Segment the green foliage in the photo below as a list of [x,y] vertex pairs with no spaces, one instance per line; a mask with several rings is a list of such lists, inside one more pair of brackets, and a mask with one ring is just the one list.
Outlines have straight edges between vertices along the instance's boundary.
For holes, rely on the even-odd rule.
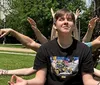
[[31,17],[32,18],[36,21],[37,25],[37,26],[40,30],[46,37],[50,36],[50,34],[52,26],[52,16],[50,11],[51,7],[55,10],[53,11],[55,11],[61,8],[66,8],[71,9],[74,13],[77,8],[78,8],[82,10],[85,9],[85,3],[83,1],[79,0],[9,0],[9,5],[12,10],[10,14],[7,17],[6,27],[10,27],[16,30],[29,36],[33,36],[32,30],[31,27],[27,21],[27,17]]
[[[24,68],[28,68],[33,66],[33,62],[35,57],[27,55],[23,55],[13,54],[6,54],[0,53],[0,69],[13,69]],[[0,85],[7,85],[8,81],[10,81],[11,76],[7,76],[7,75],[4,76],[0,75]],[[30,76],[20,76],[25,79],[30,79],[34,77],[34,74]]]
[[81,40],[83,38],[88,28],[88,24],[90,19],[92,19],[94,15],[93,14],[94,7],[93,2],[91,6],[91,7],[87,9],[88,8],[85,8],[83,13],[84,14],[80,15],[80,22],[81,34]]

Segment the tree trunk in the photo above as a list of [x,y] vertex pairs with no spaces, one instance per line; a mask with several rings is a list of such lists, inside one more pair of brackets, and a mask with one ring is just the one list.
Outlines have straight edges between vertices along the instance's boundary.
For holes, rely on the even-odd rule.
[[[100,0],[94,0],[94,16],[96,16],[100,17]],[[97,22],[95,29],[94,37],[96,38],[97,37],[100,35],[100,22]]]

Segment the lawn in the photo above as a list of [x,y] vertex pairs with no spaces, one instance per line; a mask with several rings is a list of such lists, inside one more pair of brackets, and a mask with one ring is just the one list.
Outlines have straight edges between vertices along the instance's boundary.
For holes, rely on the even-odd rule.
[[[25,52],[23,56],[23,54],[12,54],[0,53],[0,69],[9,69],[7,70],[12,69],[16,69],[21,68],[32,67],[33,66],[34,58],[36,57],[32,56],[35,54],[31,55],[25,55]],[[7,85],[7,82],[10,80],[11,76],[6,76],[8,75],[4,76],[0,75],[0,85]],[[25,79],[30,79],[34,77],[36,75],[32,74],[34,75],[26,76],[20,76]],[[96,67],[99,69],[100,69],[100,64]]]
[[[33,65],[34,59],[35,57],[31,55],[26,55],[12,54],[8,54],[0,53],[0,69],[15,69],[19,68],[32,67]],[[4,76],[0,75],[0,85],[7,85],[7,83],[10,79],[11,76],[6,76],[8,75]],[[22,76],[23,78],[28,79],[34,77],[34,75],[30,75],[32,76]]]
[[5,45],[1,44],[0,43],[0,47],[13,47],[18,48],[22,48],[25,47],[21,44],[3,44]]

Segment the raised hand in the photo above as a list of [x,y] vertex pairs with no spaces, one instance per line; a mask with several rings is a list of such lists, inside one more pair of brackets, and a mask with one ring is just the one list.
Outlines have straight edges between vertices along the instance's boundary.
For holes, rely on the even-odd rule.
[[88,27],[88,29],[93,30],[95,28],[96,24],[96,22],[100,19],[97,17],[92,18],[89,22]]
[[9,34],[12,29],[10,28],[6,28],[8,29],[0,29],[0,38],[5,36]]
[[27,20],[30,24],[33,30],[37,28],[36,23],[32,18],[28,17]]
[[79,17],[80,13],[80,11],[81,10],[77,9],[75,15],[75,20]]
[[11,80],[7,83],[10,85],[27,85],[27,81],[26,81],[20,77],[19,77],[15,75],[14,74],[11,78]]
[[51,7],[51,12],[53,19],[55,14],[52,8]]

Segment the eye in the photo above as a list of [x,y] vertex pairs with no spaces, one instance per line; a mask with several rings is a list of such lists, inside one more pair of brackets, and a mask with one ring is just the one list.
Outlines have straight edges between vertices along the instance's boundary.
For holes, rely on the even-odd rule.
[[69,21],[73,21],[72,18],[68,18],[67,20]]
[[59,17],[59,21],[64,21],[64,18],[62,16],[60,19]]

